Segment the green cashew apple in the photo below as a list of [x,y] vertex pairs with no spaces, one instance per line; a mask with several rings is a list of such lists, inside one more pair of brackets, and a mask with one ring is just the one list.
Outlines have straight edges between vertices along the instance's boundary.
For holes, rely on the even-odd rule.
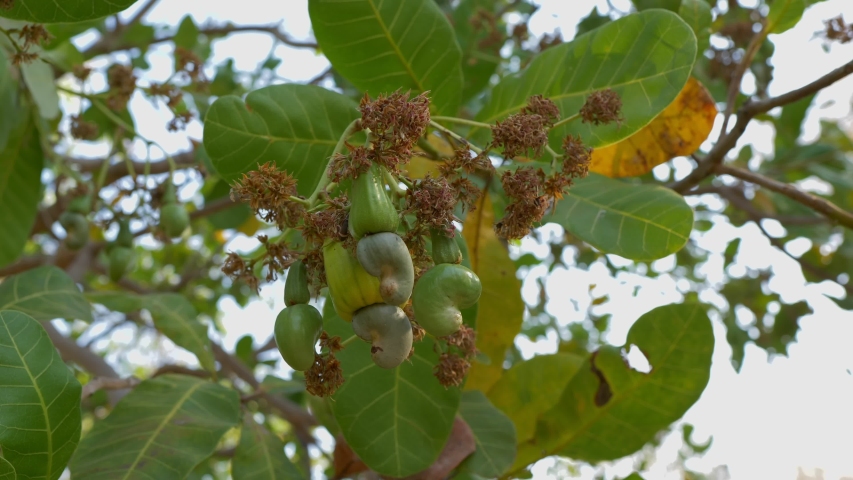
[[358,309],[370,305],[384,302],[379,292],[380,288],[379,280],[365,271],[356,258],[352,256],[339,241],[331,241],[324,246],[324,267],[330,294],[335,310],[340,317],[346,321],[352,321],[353,315]]
[[83,247],[89,241],[89,224],[84,214],[70,211],[65,211],[60,215],[59,220],[60,225],[66,230],[66,236],[63,243],[70,249],[75,250]]
[[412,300],[415,317],[420,325],[432,336],[441,337],[453,334],[459,329],[463,321],[460,309],[470,307],[478,301],[482,291],[481,282],[475,273],[464,266],[446,263],[437,265],[421,276],[414,289]]
[[385,304],[375,304],[360,309],[354,314],[352,322],[354,332],[362,339],[371,343],[371,355],[374,362],[377,366],[387,369],[395,368],[408,358],[413,344],[413,335],[411,323],[403,310],[396,306]]
[[300,260],[292,264],[288,271],[284,291],[284,297],[285,303],[288,307],[297,304],[307,304],[310,300],[310,294],[308,286],[307,271],[307,266]]
[[305,304],[295,304],[282,310],[277,317],[274,329],[275,340],[282,357],[289,366],[295,370],[302,371],[310,369],[315,359],[315,346],[323,330],[323,323],[321,314],[315,307]]
[[108,270],[109,278],[115,282],[119,281],[130,269],[135,257],[133,249],[119,245],[114,245],[110,250],[108,254]]
[[462,254],[454,237],[447,237],[442,231],[431,229],[430,233],[432,248],[432,257],[433,261],[436,265],[441,264],[461,264],[462,260]]
[[395,232],[399,223],[399,215],[385,187],[383,176],[383,167],[372,163],[369,170],[363,173],[353,180],[350,192],[351,205],[348,224],[350,233],[354,238],[359,239],[364,235],[383,232]]
[[404,304],[411,296],[414,283],[414,270],[410,253],[405,243],[395,232],[383,232],[362,237],[357,243],[357,258],[362,267],[371,275],[380,279],[379,292],[385,303],[396,306]]
[[123,247],[132,248],[133,244],[134,237],[130,229],[129,219],[123,219],[118,220],[119,230],[117,236],[114,242],[114,245]]
[[186,229],[189,225],[190,221],[189,214],[183,206],[177,202],[176,194],[174,185],[169,179],[166,184],[166,189],[163,198],[163,204],[160,210],[160,218],[159,225],[165,234],[171,238],[180,236]]
[[69,203],[67,209],[68,212],[77,213],[84,215],[88,214],[90,210],[91,200],[91,195],[83,195],[73,198]]

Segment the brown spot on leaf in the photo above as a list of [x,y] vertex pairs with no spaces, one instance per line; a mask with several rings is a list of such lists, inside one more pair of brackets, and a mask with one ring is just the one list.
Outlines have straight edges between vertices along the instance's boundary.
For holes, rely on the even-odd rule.
[[590,359],[590,366],[592,373],[599,379],[599,384],[594,399],[595,405],[599,407],[604,406],[612,397],[612,392],[607,380],[603,374],[595,365],[595,359],[598,353],[594,351]]

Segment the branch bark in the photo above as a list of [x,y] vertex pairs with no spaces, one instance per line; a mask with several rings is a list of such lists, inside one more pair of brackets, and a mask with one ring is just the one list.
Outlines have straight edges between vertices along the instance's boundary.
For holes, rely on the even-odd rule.
[[687,177],[670,185],[672,189],[680,193],[686,192],[714,173],[715,168],[723,163],[726,155],[736,144],[738,139],[742,136],[751,120],[759,114],[764,113],[776,107],[782,106],[796,101],[814,93],[832,84],[853,73],[853,61],[850,61],[820,78],[800,88],[779,96],[757,101],[748,101],[738,111],[737,120],[732,130],[724,134],[697,166]]

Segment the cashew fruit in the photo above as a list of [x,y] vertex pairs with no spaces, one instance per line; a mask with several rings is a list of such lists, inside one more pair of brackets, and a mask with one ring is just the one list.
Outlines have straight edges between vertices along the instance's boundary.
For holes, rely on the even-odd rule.
[[307,304],[310,300],[310,294],[308,286],[307,269],[303,262],[300,260],[292,264],[288,271],[284,289],[284,297],[285,303],[288,307],[297,304]]
[[60,225],[66,230],[66,236],[63,243],[72,250],[76,250],[84,246],[89,241],[89,223],[84,214],[69,211],[65,211],[60,215],[59,220]]
[[379,292],[379,280],[365,271],[357,259],[348,252],[341,242],[335,241],[327,243],[324,247],[324,265],[328,286],[335,310],[340,317],[346,321],[352,321],[353,315],[359,308],[378,303],[385,303]]
[[462,315],[459,309],[470,307],[478,301],[482,291],[481,282],[475,273],[464,266],[452,264],[438,264],[421,276],[414,289],[412,300],[415,317],[420,325],[432,336],[441,337],[453,334],[462,326]]
[[133,241],[134,237],[130,229],[129,219],[120,219],[118,222],[119,230],[116,238],[113,245],[122,247],[133,248]]
[[283,309],[278,315],[275,323],[274,332],[275,340],[282,357],[289,366],[295,370],[300,371],[308,370],[313,365],[315,357],[315,346],[321,334],[323,327],[322,315],[315,307],[305,304],[296,304]]
[[399,223],[399,215],[389,195],[386,191],[383,176],[383,167],[372,163],[369,170],[363,173],[353,180],[350,192],[351,207],[348,220],[350,233],[354,238],[359,239],[364,235],[383,232],[395,232]]
[[90,209],[91,201],[91,195],[84,195],[73,198],[69,203],[66,211],[85,215],[89,213]]
[[432,259],[435,264],[461,264],[462,260],[462,254],[454,237],[448,237],[442,232],[431,228]]
[[354,332],[362,339],[371,343],[371,355],[374,362],[379,367],[389,369],[395,368],[407,359],[412,347],[413,340],[412,325],[403,310],[396,306],[385,304],[375,304],[360,309],[354,314],[352,322]]
[[171,238],[180,236],[189,225],[190,221],[189,214],[183,206],[177,202],[174,186],[170,180],[166,185],[166,190],[164,194],[162,207],[160,209],[160,218],[159,225],[165,234]]
[[134,260],[134,253],[132,249],[121,245],[114,245],[108,254],[108,271],[109,277],[112,281],[116,282],[122,278],[129,270]]
[[411,296],[414,283],[414,270],[410,253],[405,243],[395,232],[383,232],[362,237],[357,243],[357,258],[362,267],[371,275],[380,279],[379,293],[386,304],[398,306],[404,304]]

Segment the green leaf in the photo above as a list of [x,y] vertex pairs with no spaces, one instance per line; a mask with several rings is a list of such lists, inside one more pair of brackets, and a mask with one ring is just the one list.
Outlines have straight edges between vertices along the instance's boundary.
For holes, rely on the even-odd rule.
[[3,233],[0,237],[0,268],[16,260],[23,250],[35,221],[41,196],[41,172],[43,164],[43,157],[37,129],[26,113],[22,113],[18,118],[18,122],[11,132],[4,150],[0,151],[0,223],[3,227]]
[[[213,227],[218,230],[225,229],[232,229],[240,227],[251,217],[252,213],[248,205],[240,203],[207,217]],[[223,180],[214,178],[207,180],[215,183],[208,188],[209,182],[204,189],[204,197],[205,203],[224,198],[229,197],[231,188],[229,184]]]
[[240,422],[240,405],[238,391],[192,376],[168,374],[144,381],[123,398],[105,419],[96,421],[90,432],[83,438],[70,464],[72,478],[91,480],[140,480],[184,478],[201,462],[213,453],[223,434]]
[[678,11],[679,7],[683,0],[632,0],[632,2],[639,11],[656,8],[666,9],[674,12]]
[[650,10],[621,18],[596,29],[569,42],[549,49],[539,54],[524,71],[504,78],[494,89],[490,100],[477,115],[477,120],[487,123],[493,123],[521,110],[532,95],[540,94],[554,101],[566,119],[579,111],[589,94],[609,87],[621,96],[624,121],[620,124],[593,126],[577,120],[555,127],[549,136],[550,145],[558,151],[566,134],[579,134],[587,145],[596,148],[607,146],[628,137],[647,125],[676,98],[688,80],[696,55],[696,40],[690,27],[676,14],[661,10]]
[[188,50],[192,50],[198,43],[199,34],[199,30],[195,23],[191,15],[187,15],[182,19],[174,38],[174,42],[177,47],[182,47]]
[[512,464],[516,453],[516,432],[512,421],[499,410],[493,406],[482,392],[474,390],[463,393],[459,409],[459,414],[472,430],[476,445],[476,451],[459,466],[461,470],[488,478],[498,477]]
[[797,144],[797,140],[800,136],[802,131],[802,124],[805,118],[806,113],[811,105],[815,95],[810,95],[784,106],[778,118],[773,121],[776,128],[775,143],[776,161],[785,157],[786,151],[794,148]]
[[0,480],[16,480],[17,478],[16,472],[12,464],[8,461],[2,457],[0,457]]
[[24,82],[29,90],[42,118],[49,119],[56,118],[60,113],[58,92],[56,88],[52,67],[40,58],[32,62],[21,64],[20,69]]
[[612,21],[608,15],[600,15],[597,5],[587,16],[580,20],[577,26],[577,30],[576,37],[592,31]]
[[17,111],[18,102],[17,83],[12,79],[11,66],[7,57],[4,52],[0,49],[0,111],[8,113],[0,116],[0,152],[4,151],[11,133],[20,117]]
[[588,177],[577,182],[557,204],[556,211],[544,218],[542,222],[554,222],[561,225],[574,235],[606,253],[619,255],[634,260],[651,260],[661,258],[680,250],[687,243],[693,224],[693,212],[682,196],[662,186],[629,184],[590,172]]
[[73,2],[52,0],[14,0],[10,9],[0,8],[0,17],[3,17],[37,23],[61,23],[80,22],[105,17],[122,11],[131,6],[137,0],[77,0]]
[[285,454],[283,442],[276,436],[272,434],[263,426],[254,421],[249,414],[245,415],[239,444],[232,460],[232,472],[233,480],[259,480],[263,479],[276,480],[297,480],[305,478],[290,461]]
[[476,210],[467,216],[462,233],[467,245],[470,257],[471,268],[479,277],[482,284],[482,293],[478,303],[477,320],[476,324],[477,338],[476,345],[478,350],[489,358],[489,364],[474,361],[464,388],[470,390],[475,389],[486,391],[499,379],[503,372],[503,361],[507,351],[513,344],[515,338],[521,329],[525,307],[520,292],[521,285],[515,274],[517,269],[506,248],[497,237],[493,227],[495,220],[491,195],[484,194]]
[[271,161],[298,179],[298,192],[305,196],[310,195],[321,176],[338,140],[351,122],[360,116],[356,103],[340,94],[315,86],[288,84],[267,87],[251,92],[244,102],[237,96],[222,96],[212,105],[206,117],[204,127],[204,145],[219,175],[230,183],[239,178],[241,174],[256,169],[258,165]]
[[477,13],[483,10],[493,15],[491,9],[495,6],[494,2],[487,0],[462,0],[452,13],[451,20],[463,55],[461,59],[461,68],[464,81],[461,100],[466,101],[481,92],[488,84],[492,76],[502,61],[500,54],[500,49],[506,38],[504,30],[506,25],[499,19],[494,25],[484,24],[477,28],[471,22]]
[[150,312],[155,328],[164,334],[177,345],[196,355],[201,366],[209,372],[215,372],[215,366],[209,337],[207,333],[207,327],[198,320],[198,314],[195,308],[184,296],[176,293],[161,293],[145,295],[138,295],[122,292],[92,292],[87,294],[87,298],[92,302],[101,304],[111,310],[128,313],[145,308]]
[[710,6],[706,0],[682,0],[681,5],[678,11],[679,16],[691,27],[697,39],[697,55],[701,55],[710,45],[711,26],[713,18]]
[[518,470],[546,455],[559,454],[577,460],[592,462],[616,459],[635,452],[654,437],[656,433],[681,417],[698,399],[708,382],[714,343],[714,336],[711,323],[702,305],[696,302],[659,307],[642,316],[628,332],[625,348],[632,345],[644,353],[652,367],[650,373],[642,373],[627,367],[619,347],[606,346],[591,355],[565,389],[556,405],[541,415],[537,424],[535,439],[520,445],[518,458],[512,470]]
[[[460,400],[461,392],[457,387],[444,388],[433,375],[433,368],[438,362],[432,339],[428,337],[414,345],[415,352],[410,359],[395,369],[382,369],[374,364],[370,355],[370,345],[356,338],[337,355],[344,373],[345,382],[332,397],[331,407],[345,439],[362,461],[379,474],[400,478],[424,470],[436,460],[449,436]],[[339,336],[345,341],[354,337],[351,325],[340,318],[335,312],[330,300],[323,307],[325,330],[332,336]]]
[[309,12],[315,36],[324,54],[339,73],[357,87],[374,97],[400,89],[418,92],[430,91],[430,98],[438,114],[454,115],[459,107],[462,89],[461,52],[452,27],[440,8],[431,0],[409,0],[405,2],[373,0],[309,0]]
[[806,7],[810,5],[807,0],[774,0],[770,5],[766,21],[766,29],[768,33],[778,34],[786,31],[795,26],[801,19]]
[[506,414],[514,424],[519,444],[529,440],[534,436],[536,420],[541,413],[553,407],[559,399],[561,393],[577,372],[584,361],[582,357],[572,354],[554,354],[552,355],[540,355],[514,365],[496,382],[488,392],[488,397],[492,404]]
[[58,318],[68,318],[86,321],[92,321],[91,306],[73,280],[63,271],[57,267],[48,265],[35,268],[5,279],[0,285],[0,309],[18,310],[40,321],[47,321]]
[[[63,362],[43,327],[32,317],[18,311],[0,310],[0,389],[3,393],[0,397],[0,444],[3,456],[14,468],[11,478],[16,474],[23,479],[36,479],[55,480],[60,477],[80,438],[81,428],[81,385]],[[0,464],[0,478],[4,478],[2,464]]]

